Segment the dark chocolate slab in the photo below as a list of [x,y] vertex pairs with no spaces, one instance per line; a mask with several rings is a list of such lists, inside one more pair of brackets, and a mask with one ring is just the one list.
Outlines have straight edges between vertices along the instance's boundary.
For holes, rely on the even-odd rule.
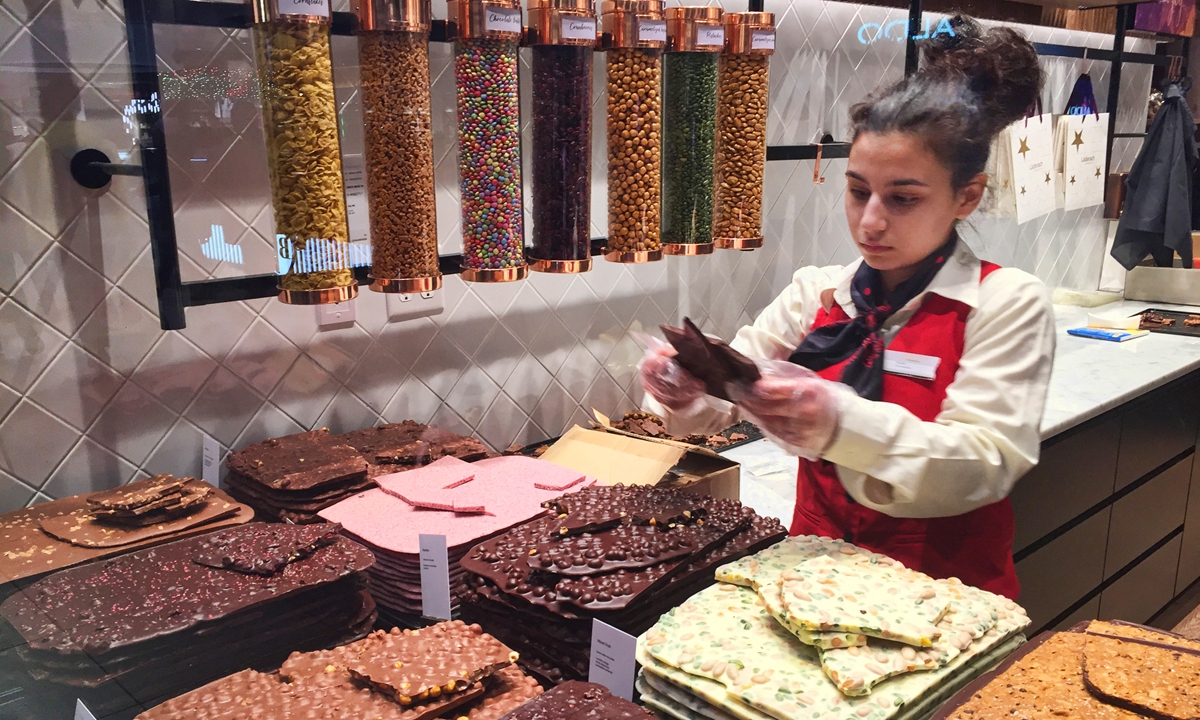
[[503,717],[507,720],[655,720],[655,716],[648,710],[611,694],[606,688],[598,684],[576,681],[569,681],[558,686]]
[[379,464],[392,464],[416,466],[427,464],[442,457],[451,456],[469,462],[485,458],[488,454],[487,447],[477,440],[413,421],[407,420],[400,423],[392,423],[351,432],[338,436],[339,440],[356,448],[368,462]]
[[685,370],[704,383],[707,394],[729,401],[728,387],[732,385],[751,385],[761,377],[755,363],[723,342],[704,335],[689,318],[685,318],[683,329],[665,325],[660,326],[667,340],[677,351],[676,360]]
[[325,428],[263,441],[229,454],[226,463],[229,469],[264,486],[278,490],[296,490],[311,489],[335,483],[365,479],[367,471],[367,463],[356,449],[331,436]]
[[258,524],[239,533],[217,534],[203,539],[193,559],[202,565],[264,576],[272,576],[290,563],[301,560],[313,554],[317,549],[335,543],[341,528],[336,524],[323,524],[316,526],[292,528],[285,535],[267,524]]
[[[129,644],[141,642],[220,619],[238,611],[365,570],[374,562],[369,550],[341,536],[332,544],[319,549],[306,559],[291,563],[271,578],[203,566],[193,559],[212,539],[195,538],[60,572],[38,581],[0,605],[0,614],[15,626],[32,648],[67,653],[98,653]],[[253,524],[219,532],[220,537],[257,533],[267,526],[283,541],[299,532],[294,526]]]

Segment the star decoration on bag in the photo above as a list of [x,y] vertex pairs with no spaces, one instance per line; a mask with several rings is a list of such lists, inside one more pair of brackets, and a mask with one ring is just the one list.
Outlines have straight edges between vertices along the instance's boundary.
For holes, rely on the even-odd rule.
[[1101,169],[1097,166],[1095,173],[1095,177],[1101,177]]
[[1019,140],[1020,146],[1018,153],[1022,155],[1024,160],[1026,155],[1030,150],[1027,142],[1028,138],[1027,137]]
[[1026,190],[1025,186],[1022,186],[1020,192],[1021,196],[1022,195],[1026,194]]
[[1050,183],[1051,181],[1051,177],[1049,173],[1046,173],[1044,181],[1046,183]]
[[1082,137],[1082,130],[1080,131],[1074,131],[1075,136],[1073,141],[1070,144],[1076,148],[1078,152],[1078,147],[1084,144]]
[[1076,177],[1071,175],[1070,184],[1075,184],[1076,182]]

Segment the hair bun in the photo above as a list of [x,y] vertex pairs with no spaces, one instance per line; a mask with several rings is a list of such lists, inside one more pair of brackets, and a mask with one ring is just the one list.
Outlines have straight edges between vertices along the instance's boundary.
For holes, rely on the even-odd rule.
[[994,119],[997,130],[1027,114],[1040,95],[1043,75],[1036,50],[1030,42],[1014,29],[1001,27],[986,30],[970,17],[956,15],[948,19],[951,33],[938,33],[923,43],[923,61],[920,73],[939,79],[962,78],[971,90],[979,95],[982,109],[987,117]]

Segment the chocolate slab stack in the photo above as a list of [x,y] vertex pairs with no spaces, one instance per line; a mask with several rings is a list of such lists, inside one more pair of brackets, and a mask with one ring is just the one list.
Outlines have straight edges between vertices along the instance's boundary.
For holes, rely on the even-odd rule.
[[225,481],[230,493],[269,518],[296,523],[320,522],[315,512],[346,497],[371,486],[367,462],[357,450],[323,429],[267,440],[229,454],[226,462],[229,472]]
[[512,456],[491,458],[469,463],[446,456],[424,467],[377,477],[379,488],[360,493],[320,512],[322,518],[342,525],[347,536],[369,547],[376,556],[376,563],[369,572],[371,592],[389,621],[409,626],[419,624],[423,609],[419,555],[419,535],[426,534],[442,535],[446,538],[452,610],[456,611],[462,597],[469,592],[460,560],[473,545],[514,525],[548,512],[542,503],[595,481],[582,474],[538,459]]
[[676,489],[618,485],[590,487],[548,503],[554,514],[525,523],[474,547],[461,562],[471,576],[472,593],[462,616],[481,623],[522,653],[522,665],[549,683],[587,677],[592,618],[635,634],[651,626],[662,613],[696,591],[713,583],[713,568],[773,544],[787,535],[777,519],[760,517],[736,501],[700,496]]
[[237,718],[328,720],[425,720],[435,718],[495,720],[542,693],[539,686],[512,664],[516,654],[475,625],[471,627],[457,621],[442,623],[419,631],[407,630],[377,631],[360,641],[331,650],[291,654],[276,676],[248,670],[218,680],[139,715],[137,720],[167,720]]
[[317,512],[374,485],[374,476],[420,467],[447,455],[469,461],[485,458],[489,451],[479,441],[411,421],[404,421],[332,436],[325,428],[264,441],[231,453],[226,461],[229,471],[226,481],[230,493],[269,518],[298,524],[320,522]]
[[110,490],[74,496],[37,505],[0,516],[0,598],[7,597],[21,584],[51,572],[82,563],[189,536],[249,522],[253,517],[253,510],[201,480],[159,475]]
[[373,476],[401,471],[413,467],[422,466],[444,457],[452,457],[468,462],[484,459],[489,455],[488,448],[477,440],[413,421],[408,420],[350,432],[337,436],[339,440],[355,448],[371,466],[369,472]]
[[655,716],[645,709],[612,694],[603,686],[588,682],[570,681],[560,685],[505,716],[505,720],[654,720]]
[[[374,603],[364,589],[364,572],[374,561],[368,550],[340,535],[337,525],[301,526],[253,523],[54,573],[22,590],[0,605],[0,614],[19,631],[26,644],[17,649],[33,679],[85,688],[112,689],[111,694],[99,693],[100,702],[148,704],[175,695],[243,667],[274,669],[292,650],[326,648],[366,634],[375,620]],[[106,705],[96,712],[122,709]]]

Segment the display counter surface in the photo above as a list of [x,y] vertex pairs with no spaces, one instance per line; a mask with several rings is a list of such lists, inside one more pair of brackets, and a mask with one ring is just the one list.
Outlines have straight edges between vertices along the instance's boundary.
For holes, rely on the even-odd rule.
[[1156,333],[1122,343],[1069,336],[1066,329],[1085,326],[1089,312],[1134,314],[1151,307],[1200,312],[1200,308],[1131,301],[1121,301],[1096,308],[1056,305],[1057,344],[1048,396],[1041,427],[1042,440],[1048,439],[1182,376],[1200,367],[1200,338]]

